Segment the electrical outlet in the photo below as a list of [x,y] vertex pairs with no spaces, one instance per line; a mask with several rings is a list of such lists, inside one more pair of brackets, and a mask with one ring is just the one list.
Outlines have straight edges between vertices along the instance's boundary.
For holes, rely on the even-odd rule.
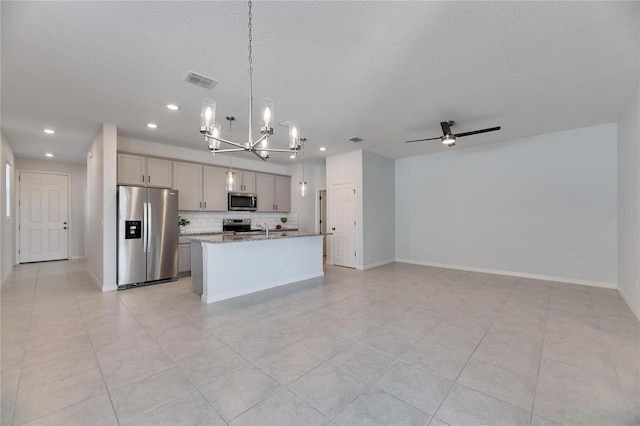
[[496,257],[496,251],[491,251],[490,254],[490,258],[495,259]]

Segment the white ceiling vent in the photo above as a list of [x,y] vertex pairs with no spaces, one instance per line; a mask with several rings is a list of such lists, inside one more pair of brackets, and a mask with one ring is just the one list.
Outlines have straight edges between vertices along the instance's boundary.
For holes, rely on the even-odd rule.
[[214,88],[218,81],[212,79],[196,73],[192,72],[188,72],[184,79],[184,81],[191,83],[210,90]]
[[349,138],[348,140],[356,143],[359,142],[363,141],[363,139],[359,137],[356,136],[356,137]]

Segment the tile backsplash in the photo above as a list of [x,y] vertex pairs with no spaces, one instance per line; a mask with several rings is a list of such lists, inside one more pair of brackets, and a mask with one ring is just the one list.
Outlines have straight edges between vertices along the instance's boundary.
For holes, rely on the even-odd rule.
[[[298,228],[298,213],[265,213],[243,212],[194,212],[190,211],[184,212],[180,211],[178,215],[191,221],[190,225],[183,228],[180,232],[184,234],[211,232],[222,232],[222,223],[223,219],[251,219],[252,223],[252,228],[257,229],[255,223],[267,223],[270,229],[275,229],[276,225],[282,225],[283,228],[290,229]],[[283,226],[280,219],[286,217],[287,221]]]

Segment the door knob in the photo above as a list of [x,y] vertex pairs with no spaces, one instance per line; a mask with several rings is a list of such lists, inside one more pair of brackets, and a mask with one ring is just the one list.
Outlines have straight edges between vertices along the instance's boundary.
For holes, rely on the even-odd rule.
[[64,225],[67,225],[67,222],[63,222]]
[[68,228],[66,226],[62,228],[65,230]]
[[335,231],[335,227],[330,228],[334,231]]

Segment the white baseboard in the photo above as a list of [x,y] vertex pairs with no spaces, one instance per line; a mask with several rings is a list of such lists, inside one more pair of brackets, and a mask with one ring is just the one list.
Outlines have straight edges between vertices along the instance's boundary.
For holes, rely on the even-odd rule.
[[118,289],[116,284],[114,284],[110,286],[103,285],[98,278],[94,275],[92,271],[87,267],[86,270],[96,285],[102,292],[117,291]]
[[547,281],[551,281],[595,287],[613,289],[617,289],[618,287],[617,283],[611,283],[574,278],[562,277],[511,271],[475,267],[436,263],[432,262],[419,261],[407,259],[396,259],[397,262],[444,268],[475,272],[487,273],[491,274],[509,276],[534,279]]
[[638,308],[634,306],[631,299],[624,291],[621,287],[618,287],[617,289],[623,299],[629,307],[639,321],[640,321],[640,310],[638,310]]
[[103,286],[99,279],[95,276],[93,272],[87,267],[86,269],[89,275],[92,279],[93,281],[100,290],[103,291]]
[[385,260],[377,262],[364,265],[363,270],[365,270],[373,268],[387,264],[392,263],[396,261],[396,259],[385,259]]

